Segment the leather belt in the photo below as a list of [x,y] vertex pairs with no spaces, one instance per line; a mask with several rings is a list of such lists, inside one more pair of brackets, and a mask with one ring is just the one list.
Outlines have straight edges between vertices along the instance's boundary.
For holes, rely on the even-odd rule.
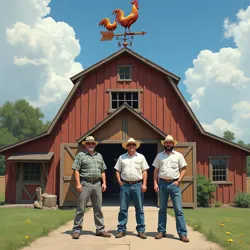
[[142,182],[142,180],[132,181],[128,181],[121,179],[122,182],[129,184],[134,184]]
[[88,182],[94,184],[92,183],[96,183],[100,181],[100,179],[94,179],[96,180],[90,179],[82,178],[80,179],[82,183],[82,181]]
[[177,179],[166,179],[160,178],[161,181],[162,179],[162,181],[171,183],[177,181],[178,181],[178,177]]

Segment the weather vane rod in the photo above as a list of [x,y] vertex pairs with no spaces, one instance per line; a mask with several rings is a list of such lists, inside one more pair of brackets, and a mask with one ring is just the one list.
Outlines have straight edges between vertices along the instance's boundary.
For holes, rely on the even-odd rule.
[[[105,18],[100,21],[99,26],[101,26],[105,27],[107,31],[101,31],[102,36],[101,41],[112,41],[115,36],[118,41],[119,39],[118,45],[119,47],[123,45],[124,47],[131,46],[132,46],[132,41],[134,38],[134,36],[140,35],[144,35],[147,33],[143,31],[141,32],[131,32],[130,29],[131,25],[135,23],[137,21],[139,14],[139,5],[138,0],[135,0],[131,2],[132,6],[132,11],[130,15],[126,16],[125,16],[123,10],[119,9],[114,10],[112,14],[115,15],[115,19],[114,23],[111,23],[109,18]],[[118,24],[125,28],[125,32],[120,34],[113,34],[115,33],[113,31],[117,28]],[[128,33],[127,31],[128,28]]]

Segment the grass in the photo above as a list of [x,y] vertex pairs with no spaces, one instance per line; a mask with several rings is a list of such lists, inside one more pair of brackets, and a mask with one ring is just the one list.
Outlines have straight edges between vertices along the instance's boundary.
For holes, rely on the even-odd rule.
[[0,247],[1,250],[14,250],[19,249],[30,244],[34,240],[40,237],[48,235],[48,233],[54,230],[60,226],[65,224],[74,218],[75,209],[69,210],[40,210],[29,208],[0,208]]
[[[206,236],[209,241],[212,241],[217,243],[226,249],[231,250],[236,250],[249,249],[250,241],[249,233],[250,231],[250,209],[236,208],[200,208],[193,210],[189,209],[185,209],[184,213],[187,224],[194,228],[193,229],[202,233]],[[168,209],[168,214],[174,215],[173,209]]]

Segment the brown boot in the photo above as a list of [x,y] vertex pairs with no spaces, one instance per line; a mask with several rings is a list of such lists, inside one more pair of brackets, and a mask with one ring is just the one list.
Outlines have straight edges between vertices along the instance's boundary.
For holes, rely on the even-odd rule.
[[166,236],[166,235],[161,232],[158,232],[155,237],[155,239],[161,239]]
[[189,242],[189,238],[188,240],[187,236],[183,235],[181,235],[180,238],[181,241],[187,243]]
[[111,234],[110,234],[105,231],[101,231],[103,232],[96,232],[96,236],[107,237],[111,237]]
[[73,232],[72,237],[72,239],[79,239],[80,235],[78,232]]
[[138,232],[138,237],[140,237],[142,239],[147,239],[147,237],[145,233],[143,232]]
[[116,238],[121,238],[127,235],[126,234],[126,233],[121,231],[119,232],[118,233],[115,237]]

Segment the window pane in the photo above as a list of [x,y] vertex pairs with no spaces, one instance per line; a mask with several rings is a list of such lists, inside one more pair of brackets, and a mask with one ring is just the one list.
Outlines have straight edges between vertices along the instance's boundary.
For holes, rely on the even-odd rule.
[[119,101],[119,107],[125,102],[123,101]]
[[132,74],[130,74],[131,68],[129,67],[119,67],[119,78],[122,80],[128,80],[130,79],[130,75]]
[[131,97],[132,93],[128,92],[125,94],[126,100],[132,100]]
[[213,175],[212,177],[213,181],[226,181],[226,176],[227,160],[225,159],[212,159],[212,164],[213,172],[212,170]]
[[124,99],[125,93],[123,92],[119,92],[118,96],[119,94],[119,101],[124,101]]
[[112,100],[117,100],[117,92],[113,92],[112,95]]
[[131,106],[132,106],[132,102],[130,101],[126,101],[127,104]]
[[138,91],[137,93],[133,93],[133,98],[132,96],[133,100],[138,100]]
[[39,181],[40,179],[40,164],[38,163],[25,163],[23,167],[23,177],[24,181],[32,181],[36,180]]
[[118,107],[118,102],[116,101],[112,101],[112,109],[117,109]]

